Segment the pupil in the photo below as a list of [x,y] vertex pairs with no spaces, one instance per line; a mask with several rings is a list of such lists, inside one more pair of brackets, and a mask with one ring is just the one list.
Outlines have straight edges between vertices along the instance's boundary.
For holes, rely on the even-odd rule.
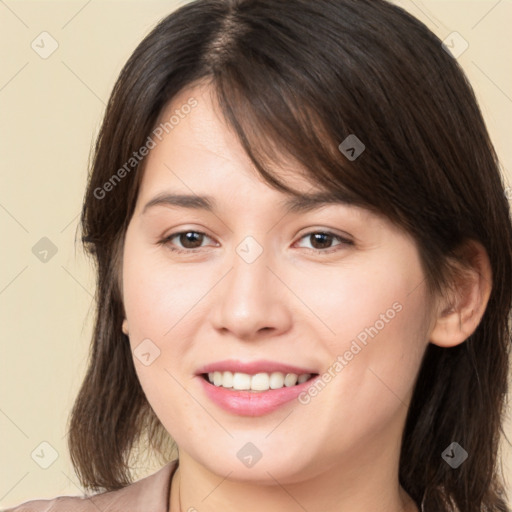
[[[312,244],[315,246],[315,243],[319,241],[322,247],[319,248],[323,248],[326,244],[328,247],[330,240],[331,242],[331,235],[324,233],[318,233],[312,235],[315,241],[316,242]],[[325,241],[325,238],[327,238],[327,241]],[[322,245],[322,241],[323,243],[324,245]]]
[[[180,235],[180,242],[182,243],[185,248],[195,248],[201,245],[201,240],[199,239],[199,241],[198,245],[193,245],[195,240],[196,243],[197,241],[202,235],[198,233],[192,232],[187,232]],[[192,246],[191,246],[187,244],[192,243]]]

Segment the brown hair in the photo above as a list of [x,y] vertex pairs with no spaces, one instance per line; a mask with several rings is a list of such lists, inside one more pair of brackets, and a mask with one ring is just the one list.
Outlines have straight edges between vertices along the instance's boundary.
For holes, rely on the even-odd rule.
[[[96,144],[81,219],[84,244],[97,263],[96,316],[88,369],[70,417],[69,446],[72,460],[83,487],[95,490],[112,490],[131,483],[129,459],[135,447],[152,448],[167,461],[170,438],[148,403],[136,375],[128,340],[121,330],[124,314],[119,280],[124,235],[134,209],[145,160],[101,199],[97,191],[144,145],[164,107],[178,92],[201,81],[212,85],[224,116],[260,173],[273,188],[294,193],[268,169],[290,157],[306,169],[306,177],[353,203],[382,214],[412,235],[419,247],[429,292],[445,294],[455,286],[455,276],[469,264],[463,250],[467,241],[476,240],[486,249],[492,268],[492,292],[484,315],[475,332],[464,343],[448,349],[429,344],[418,375],[403,435],[399,476],[401,485],[425,511],[508,511],[497,464],[506,393],[511,334],[509,322],[512,298],[512,230],[510,211],[497,158],[472,89],[457,61],[442,48],[439,38],[406,11],[383,0],[197,0],[186,4],[162,20],[136,49],[123,68],[111,95]],[[455,440],[470,454],[468,460],[453,470],[440,455]],[[367,146],[357,159],[346,158],[337,146],[352,133]]]

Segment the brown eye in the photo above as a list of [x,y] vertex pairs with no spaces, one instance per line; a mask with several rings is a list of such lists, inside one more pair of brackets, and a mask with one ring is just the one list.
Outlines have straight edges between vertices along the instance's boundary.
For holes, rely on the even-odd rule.
[[[334,233],[320,231],[318,232],[312,232],[308,233],[301,238],[309,241],[311,245],[310,249],[318,253],[327,253],[334,252],[338,250],[337,246],[353,245],[353,242]],[[334,239],[339,243],[333,244]],[[330,249],[332,250],[325,250]]]
[[[172,250],[178,252],[186,252],[201,248],[204,238],[210,238],[205,233],[189,230],[190,231],[185,231],[173,233],[159,242],[161,244],[167,246]],[[176,238],[177,242],[173,242]]]
[[309,235],[313,248],[318,249],[322,249],[329,248],[332,243],[333,239],[333,235],[326,233],[315,233]]
[[200,247],[204,234],[192,231],[187,232],[180,233],[177,235],[178,239],[185,249],[192,249]]

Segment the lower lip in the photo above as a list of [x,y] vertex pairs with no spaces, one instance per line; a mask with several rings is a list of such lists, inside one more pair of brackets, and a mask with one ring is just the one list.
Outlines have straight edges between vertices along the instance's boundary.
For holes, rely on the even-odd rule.
[[238,391],[220,386],[215,386],[201,376],[198,377],[207,396],[220,407],[228,412],[244,416],[260,416],[271,413],[287,403],[295,399],[319,378],[319,375],[303,383],[297,385],[264,391],[255,392],[245,391]]

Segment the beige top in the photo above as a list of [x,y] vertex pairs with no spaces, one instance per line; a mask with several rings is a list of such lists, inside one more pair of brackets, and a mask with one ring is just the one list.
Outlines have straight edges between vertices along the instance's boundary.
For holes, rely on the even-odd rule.
[[167,464],[156,472],[121,489],[85,496],[59,496],[52,499],[36,500],[27,501],[12,508],[2,509],[0,512],[134,512],[169,512],[168,506],[172,476],[178,465],[176,460]]

